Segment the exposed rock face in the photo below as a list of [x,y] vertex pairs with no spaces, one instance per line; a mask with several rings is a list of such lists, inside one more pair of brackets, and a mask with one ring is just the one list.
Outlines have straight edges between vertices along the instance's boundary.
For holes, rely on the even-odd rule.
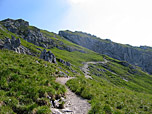
[[152,50],[150,51],[147,50],[152,48],[149,47],[149,49],[147,46],[135,47],[128,45],[124,45],[116,43],[113,42],[107,39],[105,40],[103,40],[92,35],[80,32],[61,31],[60,30],[59,34],[61,36],[67,39],[72,42],[84,47],[85,47],[96,52],[101,53],[99,54],[104,54],[116,59],[126,61],[130,63],[131,64],[136,65],[140,67],[145,71],[146,71],[151,74],[152,74]]
[[28,49],[21,45],[21,43],[20,39],[16,39],[13,35],[12,38],[13,39],[6,38],[5,40],[2,48],[3,48],[7,49],[12,50],[18,53],[28,54],[31,55],[30,51]]
[[21,31],[20,32],[21,28],[24,28],[30,25],[29,24],[28,22],[21,19],[16,20],[10,19],[5,19],[7,20],[3,20],[2,23],[9,31],[15,33],[19,34]]
[[20,39],[15,39],[14,35],[13,37],[12,35],[12,39],[6,38],[4,45],[4,48],[11,50],[13,50],[17,52],[20,50],[18,48],[21,44]]
[[[33,26],[29,26],[29,23],[28,22],[21,19],[15,20],[11,19],[7,19],[2,21],[1,20],[2,25],[6,27],[7,29],[7,30],[20,36],[27,41],[34,44],[38,46],[40,46],[44,48],[50,49],[54,47],[55,47],[62,50],[66,50],[70,52],[77,51],[84,53],[85,53],[85,51],[77,49],[77,48],[65,45],[62,41],[57,40],[57,38],[56,37],[57,33],[56,35],[52,35],[52,36],[51,35],[46,33],[45,36],[41,31],[41,30]],[[49,37],[55,37],[56,39],[56,40],[50,39]]]
[[57,63],[56,60],[56,58],[54,54],[52,53],[50,52],[52,51],[48,51],[48,52],[44,49],[41,53],[40,58],[45,60],[46,61],[50,62],[51,63]]
[[41,30],[35,27],[31,27],[32,29],[28,29],[31,28],[29,27],[29,23],[28,22],[21,19],[15,20],[11,19],[7,19],[2,21],[3,27],[4,25],[7,29],[8,30],[11,32],[21,36],[23,38],[27,41],[36,45],[39,46],[46,48],[50,48],[55,46],[56,45],[52,42],[54,41],[50,39],[43,36],[43,34],[39,31]]
[[26,32],[27,33],[21,36],[25,39],[25,40],[38,46],[39,46],[50,49],[51,48],[56,46],[53,40],[46,37],[44,37],[44,36],[40,31],[40,29],[39,29],[35,27],[34,26],[33,30],[28,29]]

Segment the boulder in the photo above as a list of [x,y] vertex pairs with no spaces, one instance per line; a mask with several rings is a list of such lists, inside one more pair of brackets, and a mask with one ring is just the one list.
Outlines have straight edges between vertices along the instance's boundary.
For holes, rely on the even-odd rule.
[[31,55],[30,51],[28,51],[30,50],[25,47],[21,45],[21,42],[19,38],[17,40],[14,36],[10,36],[12,37],[12,39],[6,38],[4,42],[0,47],[2,47],[4,49],[12,50],[18,53],[28,54]]
[[20,48],[21,44],[20,39],[16,39],[13,35],[12,38],[13,39],[6,38],[4,43],[4,47],[3,48],[15,51],[15,52],[20,53]]
[[40,58],[45,60],[46,61],[50,62],[51,63],[57,63],[56,60],[56,58],[54,54],[50,51],[47,52],[45,49],[41,52]]

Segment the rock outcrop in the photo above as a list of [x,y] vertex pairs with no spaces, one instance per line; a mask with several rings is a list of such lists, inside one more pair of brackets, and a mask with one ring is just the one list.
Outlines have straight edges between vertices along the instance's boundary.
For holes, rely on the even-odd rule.
[[151,74],[152,74],[152,48],[145,46],[138,47],[134,47],[129,45],[126,45],[115,43],[108,39],[104,40],[97,37],[96,36],[85,33],[79,32],[64,31],[60,31],[59,34],[61,36],[72,42],[89,49],[101,54],[104,54],[116,59],[129,62],[130,64],[135,65],[140,67],[145,71],[146,71]]
[[45,49],[41,52],[40,58],[45,60],[46,61],[50,62],[51,63],[57,63],[56,60],[56,58],[54,54],[50,51],[47,52]]
[[[7,28],[7,30],[18,35],[24,39],[28,42],[32,43],[38,46],[40,46],[47,49],[50,49],[55,47],[62,50],[66,50],[70,52],[77,51],[84,53],[85,53],[85,51],[77,48],[75,47],[65,45],[62,41],[58,40],[57,36],[60,37],[60,36],[54,33],[52,33],[52,35],[46,32],[45,34],[41,32],[41,30],[36,27],[32,26],[31,25],[30,27],[28,22],[21,19],[15,20],[11,19],[7,19],[2,21],[1,20],[1,24],[5,27]],[[56,39],[51,39],[50,37],[54,37]]]
[[19,38],[17,39],[13,36],[12,35],[12,39],[6,38],[3,45],[1,46],[3,49],[7,49],[12,50],[18,53],[28,54],[31,55],[30,51],[28,49],[21,45],[21,42]]
[[11,50],[13,50],[19,53],[20,53],[19,50],[20,52],[19,48],[21,44],[20,39],[15,39],[14,35],[13,37],[12,35],[12,39],[6,38],[4,45],[4,48]]
[[58,61],[63,64],[70,67],[71,65],[71,63],[63,60],[61,59],[58,60]]
[[39,46],[46,48],[56,47],[54,46],[56,46],[53,41],[53,40],[50,39],[45,37],[44,36],[40,31],[40,29],[37,29],[39,28],[29,26],[29,23],[28,22],[21,19],[15,20],[11,19],[7,19],[2,21],[3,27],[4,25],[7,29],[9,31],[16,34],[21,36],[21,37],[27,41],[36,45]]
[[10,19],[6,19],[2,21],[3,27],[4,25],[7,29],[8,30],[13,33],[19,34],[24,31],[22,30],[30,25],[29,24],[28,22],[21,19],[16,20]]

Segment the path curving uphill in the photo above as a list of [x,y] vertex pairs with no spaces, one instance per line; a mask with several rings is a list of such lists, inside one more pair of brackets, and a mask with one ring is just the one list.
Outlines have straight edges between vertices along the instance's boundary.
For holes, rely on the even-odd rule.
[[[59,77],[61,78],[56,78],[56,82],[60,83],[61,84],[66,86],[67,91],[66,93],[66,97],[65,106],[64,104],[65,109],[59,109],[51,108],[52,112],[52,114],[87,114],[88,112],[91,108],[91,106],[86,99],[84,99],[78,96],[74,93],[65,85],[67,81],[76,77]],[[84,67],[83,65],[82,70],[83,71],[86,78],[90,78],[92,79],[91,75],[90,77],[89,74],[89,68],[88,70],[89,64],[96,64],[100,63],[105,64],[107,63],[107,61],[105,58],[104,61],[100,62],[88,62],[84,63]]]
[[86,78],[88,78],[92,79],[92,77],[88,74],[90,74],[89,71],[88,66],[89,68],[89,64],[96,64],[100,63],[105,64],[108,62],[105,58],[104,61],[100,62],[102,61],[96,62],[85,62],[83,68],[82,66],[82,71],[83,71]]

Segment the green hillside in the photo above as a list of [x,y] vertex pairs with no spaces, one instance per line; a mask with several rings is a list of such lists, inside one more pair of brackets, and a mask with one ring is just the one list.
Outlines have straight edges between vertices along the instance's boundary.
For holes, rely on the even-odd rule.
[[90,73],[93,76],[97,76],[103,79],[105,79],[111,83],[112,83],[119,87],[127,88],[131,90],[144,93],[148,93],[152,94],[152,76],[145,72],[141,71],[141,68],[133,66],[124,61],[121,61],[113,59],[109,57],[105,56],[104,58],[108,61],[107,62],[106,64],[97,64],[93,65],[91,64],[89,65]]
[[[51,100],[60,99],[61,97],[65,97],[65,87],[55,82],[56,77],[66,76],[62,74],[66,74],[68,76],[74,77],[76,78],[68,81],[67,86],[74,92],[84,98],[88,99],[91,104],[92,108],[89,112],[91,114],[152,114],[152,104],[151,100],[152,96],[152,76],[147,73],[142,71],[141,68],[132,65],[124,61],[120,61],[100,54],[75,44],[55,33],[50,32],[45,30],[41,30],[35,27],[31,26],[26,26],[18,27],[18,28],[14,25],[12,25],[17,32],[11,32],[8,28],[3,25],[6,21],[1,21],[0,28],[0,44],[5,43],[5,37],[12,38],[12,34],[16,38],[20,38],[22,46],[26,47],[31,53],[31,55],[23,54],[19,54],[15,52],[5,49],[0,49],[0,113],[4,114],[7,113],[11,114],[15,113],[20,114],[26,113],[39,114],[46,114],[50,112],[50,99],[47,97],[50,96]],[[40,54],[43,49],[50,51],[56,56],[57,60],[57,64],[50,63],[39,58]],[[93,64],[89,64],[88,68],[92,79],[86,79],[82,70],[81,69],[85,62],[95,61],[94,62],[100,61],[103,63]],[[71,67],[67,66],[58,61],[61,59],[70,63]],[[18,20],[10,20],[9,21],[17,22],[18,24]],[[19,20],[20,21],[24,22],[23,20]],[[27,38],[31,37],[30,40]],[[105,60],[108,62],[103,62]]]
[[55,77],[58,76],[58,70],[57,66],[44,61],[34,57],[28,55],[18,54],[14,52],[6,50],[0,50],[0,80],[0,113],[3,114],[7,114],[5,113],[11,114],[15,113],[20,114],[25,114],[35,112],[39,114],[44,113],[42,114],[46,114],[50,112],[49,108],[50,106],[50,102],[47,96],[51,96],[52,100],[60,96],[64,96],[65,90],[64,86],[61,85],[55,82]]
[[91,80],[85,78],[79,77],[80,78],[70,80],[67,84],[71,90],[75,92],[79,95],[80,95],[84,98],[89,99],[91,104],[92,108],[89,113],[90,114],[151,114],[152,112],[152,103],[151,98],[152,100],[152,95],[150,94],[146,94],[140,93],[133,91],[124,88],[118,87],[112,84],[106,80],[102,79],[98,77],[92,77],[95,79]]

